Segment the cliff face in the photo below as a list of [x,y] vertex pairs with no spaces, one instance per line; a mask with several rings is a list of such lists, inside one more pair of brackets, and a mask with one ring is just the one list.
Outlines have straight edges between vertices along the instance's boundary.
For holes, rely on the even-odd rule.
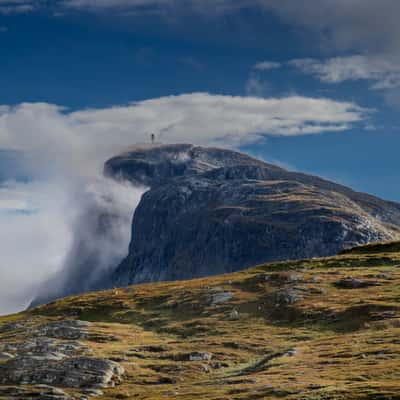
[[233,151],[198,147],[190,145],[141,146],[108,161],[105,167],[105,173],[118,179],[127,179],[137,184],[149,186],[150,190],[143,196],[134,216],[129,254],[113,274],[111,281],[113,285],[124,286],[129,284],[151,281],[186,279],[235,271],[253,265],[270,261],[334,255],[344,248],[366,243],[397,238],[400,225],[400,205],[365,194],[355,192],[348,188],[313,176],[288,171]]

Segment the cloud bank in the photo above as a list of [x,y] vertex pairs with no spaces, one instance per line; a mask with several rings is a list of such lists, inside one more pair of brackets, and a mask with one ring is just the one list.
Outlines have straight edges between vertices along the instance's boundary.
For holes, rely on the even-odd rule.
[[0,0],[0,15],[22,14],[31,12],[35,10],[38,2],[34,0]]
[[[370,112],[354,103],[296,96],[285,98],[259,98],[222,96],[203,93],[195,93],[148,100],[104,109],[92,109],[70,112],[58,106],[44,103],[21,104],[14,107],[4,106],[0,108],[0,148],[12,149],[23,154],[24,166],[32,178],[29,182],[4,182],[0,187],[0,242],[2,246],[0,265],[0,314],[20,310],[30,302],[44,282],[50,290],[68,285],[71,279],[81,281],[83,291],[87,282],[95,282],[103,272],[115,266],[127,253],[132,214],[144,189],[113,182],[102,177],[103,164],[108,158],[138,142],[148,142],[150,133],[156,133],[160,142],[191,142],[205,145],[216,144],[227,147],[236,147],[259,140],[263,135],[291,135],[314,134],[330,131],[342,131],[367,119]],[[57,272],[58,281],[49,280]]]
[[290,61],[289,64],[299,69],[304,73],[314,75],[323,82],[330,83],[340,83],[345,81],[366,80],[374,82],[370,87],[375,90],[392,89],[400,86],[400,64],[385,58],[368,56],[356,55],[345,57],[337,57],[322,61],[314,59],[299,59]]
[[[46,10],[58,16],[67,14],[71,12],[106,13],[111,16],[116,14],[133,18],[145,15],[153,15],[163,18],[167,21],[184,22],[187,15],[217,18],[230,17],[248,9],[257,10],[259,14],[266,13],[273,14],[286,24],[309,34],[303,37],[307,40],[312,39],[312,51],[318,50],[326,56],[324,61],[309,59],[296,60],[298,67],[308,73],[313,73],[324,82],[337,82],[347,80],[365,79],[372,81],[371,88],[375,90],[390,90],[397,89],[399,85],[400,43],[400,25],[397,20],[400,13],[400,2],[396,0],[319,0],[317,7],[315,0],[294,1],[290,0],[132,0],[57,0],[50,2],[43,0],[0,0],[0,14],[8,14],[32,12],[36,10]],[[267,70],[280,67],[278,62],[260,62],[253,68],[258,71]],[[246,93],[258,95],[263,91],[259,83],[253,78]],[[242,14],[243,24],[249,23]]]

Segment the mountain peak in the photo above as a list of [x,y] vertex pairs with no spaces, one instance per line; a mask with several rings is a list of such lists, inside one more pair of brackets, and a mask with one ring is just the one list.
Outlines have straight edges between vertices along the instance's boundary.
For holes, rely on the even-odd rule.
[[231,150],[218,148],[197,146],[190,144],[145,144],[135,146],[106,162],[105,167],[105,174],[111,176],[129,180],[136,184],[141,184],[147,186],[151,186],[167,179],[183,176],[199,174],[216,169],[238,165],[249,165],[270,167],[276,169],[278,168],[251,157],[242,153]]
[[136,147],[106,162],[106,173],[119,179],[124,179],[150,187],[135,212],[129,254],[113,275],[112,283],[118,286],[151,281],[187,279],[234,271],[250,265],[271,261],[333,255],[346,248],[377,241],[396,239],[400,228],[400,205],[382,200],[369,195],[355,192],[344,186],[314,176],[286,170],[232,150],[195,146],[188,144]]
[[[310,175],[289,171],[233,150],[197,146],[189,144],[147,144],[135,146],[105,162],[105,174],[117,180],[127,180],[134,185],[148,188],[141,198],[137,208],[132,204],[133,217],[130,242],[127,256],[101,270],[101,277],[89,288],[64,271],[61,277],[67,283],[50,295],[36,299],[33,305],[82,291],[154,281],[190,279],[236,271],[259,263],[335,255],[344,249],[377,241],[396,240],[400,237],[400,205],[366,194],[356,192],[344,186]],[[96,269],[92,262],[102,257],[97,254],[76,254],[79,276],[94,276]],[[98,221],[113,221],[115,216],[108,217],[102,213],[98,215]],[[76,249],[91,248],[77,242]],[[108,229],[108,224],[100,224],[104,229]],[[102,237],[107,238],[107,232],[101,232]]]

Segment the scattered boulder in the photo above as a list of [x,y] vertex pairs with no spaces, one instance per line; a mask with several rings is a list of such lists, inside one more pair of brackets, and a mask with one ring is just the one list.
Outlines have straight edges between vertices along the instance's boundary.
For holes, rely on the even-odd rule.
[[4,352],[0,352],[0,362],[6,360],[8,360],[14,358],[14,356],[12,354]]
[[98,397],[103,395],[105,393],[99,389],[84,389],[83,392],[85,394],[92,397]]
[[3,398],[3,396],[8,399],[15,399],[19,400],[24,399],[40,398],[42,400],[73,400],[73,398],[61,389],[46,385],[37,385],[31,388],[23,387],[0,387],[0,398]]
[[240,316],[239,312],[235,309],[233,309],[229,314],[229,319],[234,320],[239,320]]
[[205,373],[209,373],[210,371],[209,366],[206,364],[201,364],[200,366],[200,370]]
[[192,361],[209,361],[212,359],[212,355],[211,353],[201,352],[194,352],[189,355],[189,360]]
[[168,351],[168,348],[164,346],[158,345],[150,345],[146,346],[143,346],[139,348],[133,349],[136,351],[143,351],[153,353],[160,353]]
[[320,283],[322,282],[322,278],[318,276],[314,276],[311,278],[311,282],[314,283]]
[[392,275],[388,273],[380,273],[376,275],[375,274],[375,278],[388,280],[393,279]]
[[233,294],[232,292],[222,291],[224,292],[219,292],[212,294],[210,302],[210,305],[213,306],[220,304],[226,303],[227,302],[233,298]]
[[229,379],[225,381],[224,380],[224,384],[231,385],[240,385],[255,384],[257,383],[257,379],[253,378],[242,378],[240,379]]
[[354,289],[365,288],[373,286],[378,286],[382,285],[379,282],[373,281],[362,280],[357,278],[351,277],[348,277],[341,279],[335,283],[335,286],[339,288],[346,289]]
[[213,356],[211,353],[194,351],[196,352],[187,353],[183,353],[170,355],[165,355],[160,357],[160,359],[171,359],[175,361],[209,361],[211,360]]
[[226,363],[216,362],[212,362],[208,365],[212,366],[210,367],[214,369],[218,369],[227,368],[229,365]]
[[301,292],[298,290],[290,288],[287,288],[277,292],[275,295],[275,304],[278,305],[291,305],[296,303],[304,298]]
[[297,349],[295,348],[291,348],[293,349],[290,349],[284,353],[282,357],[294,357],[297,353]]
[[48,323],[39,327],[38,336],[44,336],[54,338],[71,340],[86,339],[89,335],[88,329],[90,325],[90,323],[84,321],[76,320],[67,320],[65,321],[56,321]]
[[178,381],[178,379],[169,377],[160,377],[156,383],[157,384],[161,385],[176,384]]
[[298,274],[291,274],[287,275],[287,282],[290,283],[298,283],[303,282],[303,277]]
[[60,399],[58,400],[70,399],[71,397],[65,393],[66,392],[62,390],[48,385],[40,384],[42,385],[36,385],[35,388],[40,390],[40,398],[47,399]]

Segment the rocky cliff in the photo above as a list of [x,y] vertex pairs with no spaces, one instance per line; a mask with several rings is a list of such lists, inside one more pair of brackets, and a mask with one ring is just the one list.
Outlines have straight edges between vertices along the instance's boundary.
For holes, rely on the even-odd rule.
[[234,271],[264,262],[333,255],[345,248],[376,241],[393,239],[399,237],[400,217],[400,204],[386,201],[313,176],[289,171],[234,151],[199,147],[187,144],[139,146],[108,161],[105,166],[105,173],[110,176],[150,187],[135,211],[132,228],[132,238],[128,255],[111,277],[112,285],[124,286],[129,284],[153,281],[186,279]]

